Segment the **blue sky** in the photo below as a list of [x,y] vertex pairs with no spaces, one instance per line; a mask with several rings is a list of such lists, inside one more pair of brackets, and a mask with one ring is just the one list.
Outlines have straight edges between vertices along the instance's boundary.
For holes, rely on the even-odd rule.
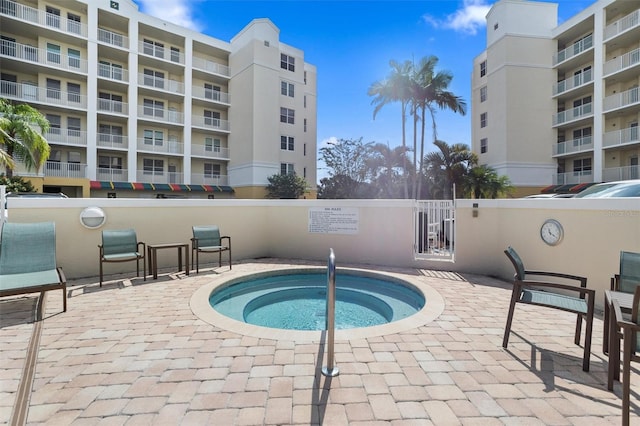
[[[401,144],[400,105],[386,105],[373,121],[373,107],[367,91],[371,84],[385,78],[389,72],[389,60],[393,59],[400,62],[434,55],[439,58],[437,70],[448,70],[454,75],[450,90],[465,100],[470,108],[472,63],[474,57],[485,49],[485,33],[484,18],[493,2],[485,0],[376,1],[360,0],[255,1],[235,0],[220,1],[206,0],[134,0],[143,12],[228,42],[254,18],[269,18],[280,30],[280,41],[305,51],[305,60],[318,68],[318,108],[317,125],[318,149],[332,139],[354,139],[362,137],[365,142],[387,143],[393,147]],[[471,146],[470,110],[465,117],[446,111],[439,111],[437,117],[438,138],[450,143],[464,143]],[[595,0],[559,0],[559,23],[571,17],[591,4]]]

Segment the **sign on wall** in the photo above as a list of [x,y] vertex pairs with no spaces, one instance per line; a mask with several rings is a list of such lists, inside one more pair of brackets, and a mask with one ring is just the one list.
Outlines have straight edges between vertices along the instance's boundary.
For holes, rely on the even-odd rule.
[[337,207],[318,207],[309,209],[308,222],[309,233],[340,234],[357,234],[359,223],[359,208]]

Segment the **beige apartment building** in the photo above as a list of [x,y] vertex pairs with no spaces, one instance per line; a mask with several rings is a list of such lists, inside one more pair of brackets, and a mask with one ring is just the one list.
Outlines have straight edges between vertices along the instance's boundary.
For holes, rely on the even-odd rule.
[[501,0],[495,3],[486,17],[486,50],[474,59],[472,78],[472,150],[479,155],[481,163],[493,167],[499,174],[508,176],[517,189],[516,196],[546,191],[575,191],[589,183],[634,179],[640,178],[640,142],[638,128],[640,113],[640,2],[633,0],[600,0],[566,21],[558,24],[557,4],[524,0]]
[[306,179],[312,191],[307,197],[316,198],[316,68],[305,62],[304,51],[279,42],[279,30],[269,19],[255,19],[239,32],[229,43],[141,13],[131,0],[0,0],[0,96],[13,102],[30,104],[46,116],[52,126],[46,135],[52,153],[42,170],[36,171],[17,170],[17,174],[28,177],[41,192],[62,192],[71,197],[112,197],[263,198],[269,175],[294,172]]

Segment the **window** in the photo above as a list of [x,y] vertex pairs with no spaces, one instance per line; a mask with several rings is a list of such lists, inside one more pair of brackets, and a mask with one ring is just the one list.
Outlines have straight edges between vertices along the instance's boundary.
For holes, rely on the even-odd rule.
[[204,165],[204,176],[207,178],[219,178],[221,174],[221,169],[220,164],[206,163]]
[[61,99],[61,85],[60,80],[50,79],[52,78],[47,78],[46,82],[47,92],[47,98],[54,99]]
[[165,102],[151,99],[143,99],[143,111],[144,115],[152,116],[161,118],[164,117],[164,103]]
[[49,131],[49,133],[57,135],[61,135],[61,116],[57,115],[50,114],[46,114],[46,118],[49,122],[50,126]]
[[293,137],[281,136],[281,150],[295,151],[294,150],[294,139]]
[[487,86],[484,86],[480,88],[480,101],[481,103],[486,101],[487,99]]
[[590,158],[586,158],[573,161],[573,169],[574,175],[590,175],[592,168],[592,163]]
[[295,120],[295,111],[291,109],[285,108],[280,108],[280,122],[284,123],[293,124],[294,124]]
[[121,81],[123,80],[123,66],[120,64],[111,63],[107,61],[102,61],[102,59],[99,63],[98,75],[101,77],[108,78]]
[[221,87],[219,86],[208,83],[204,83],[205,94],[205,98],[217,101],[220,101],[220,95]]
[[305,94],[303,97],[303,107],[306,108],[307,106],[307,99]]
[[303,130],[306,134],[307,130],[307,121],[306,117],[303,121]]
[[71,102],[76,103],[80,103],[81,99],[80,90],[80,84],[67,82],[68,101]]
[[79,164],[81,161],[81,153],[77,151],[69,151],[67,155],[69,164],[70,163]]
[[4,95],[5,94],[16,96],[17,94],[17,76],[12,74],[0,73],[0,80],[2,80],[2,84],[0,87],[0,93]]
[[145,86],[149,86],[164,89],[164,73],[159,71],[155,71],[150,69],[145,68],[143,72],[144,76],[143,81]]
[[81,17],[72,13],[68,13],[67,16],[67,30],[72,33],[77,34],[81,34]]
[[69,48],[68,51],[68,62],[70,67],[75,68],[80,68],[80,51],[78,50]]
[[147,145],[151,145],[162,146],[163,144],[163,133],[162,131],[158,131],[145,129],[143,133],[144,135],[144,144]]
[[486,113],[481,113],[480,118],[480,127],[483,128],[487,126],[487,115],[488,113],[484,112]]
[[282,81],[281,84],[281,94],[285,96],[294,97],[294,86],[293,84]]
[[146,175],[162,175],[164,171],[164,160],[156,159],[143,159],[143,173]]
[[219,127],[220,125],[220,120],[221,116],[220,112],[205,110],[204,113],[204,124],[208,126],[212,126]]
[[486,138],[482,138],[480,141],[480,153],[487,153],[488,151],[488,139]]
[[60,10],[47,5],[46,10],[46,25],[57,28],[60,28]]
[[209,137],[205,138],[205,151],[208,152],[214,152],[219,153],[221,150],[221,140],[217,138],[212,138]]
[[47,43],[47,61],[53,63],[60,64],[61,62],[60,46],[51,43]]
[[480,63],[480,77],[482,77],[486,76],[487,69],[487,62],[486,60]]
[[285,54],[281,54],[281,68],[287,70],[291,71],[295,71],[295,58],[292,57]]
[[294,165],[291,163],[281,163],[281,175],[294,174],[295,174]]
[[590,126],[585,128],[579,129],[573,131],[573,147],[577,147],[584,144],[590,145],[591,141],[592,130]]
[[164,58],[164,44],[159,42],[147,39],[143,39],[143,53],[149,55],[154,56],[160,58]]
[[175,47],[171,47],[170,50],[170,58],[172,62],[176,62],[179,63],[180,61],[180,52],[179,48]]
[[100,155],[98,158],[98,167],[103,168],[115,170],[122,170],[122,158],[113,156],[106,156]]
[[99,124],[99,142],[108,143],[114,143],[123,144],[123,129],[121,126],[117,126],[109,124]]
[[81,119],[78,117],[68,117],[67,122],[68,136],[78,138],[76,137],[80,137],[81,133]]
[[305,142],[303,145],[303,156],[306,156],[307,149],[307,145]]
[[307,82],[307,73],[308,72],[304,71],[304,83],[306,86]]
[[123,98],[121,95],[113,94],[105,92],[99,92],[99,109],[102,110],[117,112],[122,112],[122,102]]
[[307,169],[305,166],[303,169],[303,177],[306,178],[307,176]]
[[0,36],[0,54],[15,57],[16,55],[16,39],[10,37],[4,36]]

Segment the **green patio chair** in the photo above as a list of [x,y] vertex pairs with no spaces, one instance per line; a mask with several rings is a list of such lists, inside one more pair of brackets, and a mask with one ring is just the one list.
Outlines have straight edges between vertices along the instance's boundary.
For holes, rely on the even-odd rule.
[[[515,267],[514,282],[503,340],[503,348],[507,348],[516,303],[523,303],[557,309],[577,314],[576,327],[574,341],[576,345],[580,344],[582,320],[586,322],[583,362],[583,371],[589,371],[594,310],[595,310],[595,290],[586,288],[587,284],[587,278],[563,273],[526,270],[520,257],[512,247],[508,247],[504,252]],[[579,286],[558,282],[536,281],[527,278],[531,276],[558,279],[568,282],[577,281]]]
[[[222,266],[222,252],[228,251],[229,266],[232,270],[231,244],[231,240],[229,236],[220,236],[219,226],[211,225],[207,226],[192,226],[193,236],[191,240],[192,246],[192,270],[194,261],[196,266],[196,272],[199,273],[199,253],[218,253],[219,257],[219,266]],[[226,240],[226,244],[222,243]]]
[[63,311],[67,311],[66,278],[61,267],[57,267],[56,254],[56,247],[55,226],[53,222],[45,222],[41,223],[6,223],[2,226],[0,252],[0,297],[61,289],[63,294]]
[[620,291],[628,293],[634,293],[635,289],[640,283],[640,253],[621,251],[620,254],[620,262],[619,273],[614,275],[611,279],[611,290],[616,291]]
[[627,320],[623,317],[623,313],[617,300],[612,301],[613,308],[617,325],[622,331],[623,344],[622,353],[623,357],[622,364],[622,386],[623,390],[622,411],[622,422],[623,426],[628,426],[630,421],[630,384],[631,362],[640,362],[640,285],[636,285],[635,289],[632,307],[631,319]]
[[136,261],[137,267],[137,277],[139,277],[139,261],[143,259],[143,272],[145,282],[146,280],[146,258],[145,256],[146,246],[144,242],[138,242],[135,230],[131,229],[125,229],[121,230],[102,230],[102,243],[99,247],[100,273],[100,287],[102,286],[103,280],[103,263]]

